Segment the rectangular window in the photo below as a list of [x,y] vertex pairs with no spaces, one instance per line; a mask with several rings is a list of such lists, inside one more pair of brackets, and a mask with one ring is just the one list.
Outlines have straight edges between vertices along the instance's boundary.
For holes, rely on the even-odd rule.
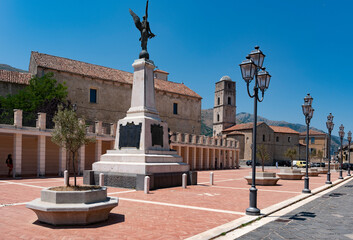
[[311,144],[314,144],[315,142],[315,137],[312,137],[311,140]]
[[276,140],[276,142],[279,142],[279,137],[277,135]]
[[265,135],[263,135],[263,142],[265,142]]
[[97,89],[90,89],[90,103],[97,103]]
[[173,114],[177,115],[178,113],[178,104],[177,103],[173,103]]
[[291,142],[291,137],[288,137],[288,142]]

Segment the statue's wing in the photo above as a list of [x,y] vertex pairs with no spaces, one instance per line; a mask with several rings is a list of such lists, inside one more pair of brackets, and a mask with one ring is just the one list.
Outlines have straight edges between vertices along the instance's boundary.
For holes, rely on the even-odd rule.
[[142,31],[142,26],[140,20],[140,19],[130,8],[129,11],[132,17],[136,27],[141,31]]

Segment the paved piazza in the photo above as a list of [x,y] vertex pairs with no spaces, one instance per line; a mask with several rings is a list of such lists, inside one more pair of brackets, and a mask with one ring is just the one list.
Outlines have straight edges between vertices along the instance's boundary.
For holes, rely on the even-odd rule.
[[[215,176],[215,185],[209,186],[209,177],[210,171],[202,171],[198,173],[198,186],[188,186],[187,190],[179,187],[151,191],[148,195],[140,191],[118,188],[108,188],[108,196],[119,197],[119,206],[113,209],[107,222],[83,227],[56,227],[38,222],[35,213],[25,207],[25,203],[39,197],[42,188],[63,185],[63,178],[37,178],[13,180],[0,179],[0,239],[170,239],[184,239],[195,235],[245,216],[244,211],[248,207],[249,187],[244,178],[252,170],[246,167],[236,170],[225,170],[213,171]],[[303,180],[296,181],[280,180],[277,186],[258,186],[258,208],[263,209],[291,198],[300,195],[303,187]],[[310,177],[310,186],[312,190],[324,185],[327,176],[323,174],[318,177]],[[339,174],[333,171],[331,180],[336,180]],[[275,168],[268,171],[280,171]],[[79,183],[82,183],[82,178],[79,178]]]

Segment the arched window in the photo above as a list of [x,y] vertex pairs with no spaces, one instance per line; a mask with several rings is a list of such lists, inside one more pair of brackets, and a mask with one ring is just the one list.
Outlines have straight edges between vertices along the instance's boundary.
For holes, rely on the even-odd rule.
[[217,122],[221,121],[220,120],[220,117],[218,113],[217,115]]
[[228,97],[228,105],[231,105],[231,97]]
[[217,101],[217,105],[220,105],[220,98],[218,97]]
[[265,135],[263,135],[263,142],[265,142]]

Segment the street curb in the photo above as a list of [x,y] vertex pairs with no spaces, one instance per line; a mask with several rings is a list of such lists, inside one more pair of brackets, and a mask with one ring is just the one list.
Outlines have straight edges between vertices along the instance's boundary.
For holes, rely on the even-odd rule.
[[352,178],[353,176],[349,177],[345,177],[344,179],[334,181],[331,185],[326,184],[313,190],[312,190],[311,194],[302,194],[273,205],[269,207],[262,210],[260,216],[245,216],[225,224],[219,226],[201,233],[188,238],[185,240],[197,240],[214,239],[221,236],[224,236],[225,234],[245,226],[250,224],[263,218],[269,215],[279,211],[301,201],[311,197],[325,190],[329,189],[342,183]]

